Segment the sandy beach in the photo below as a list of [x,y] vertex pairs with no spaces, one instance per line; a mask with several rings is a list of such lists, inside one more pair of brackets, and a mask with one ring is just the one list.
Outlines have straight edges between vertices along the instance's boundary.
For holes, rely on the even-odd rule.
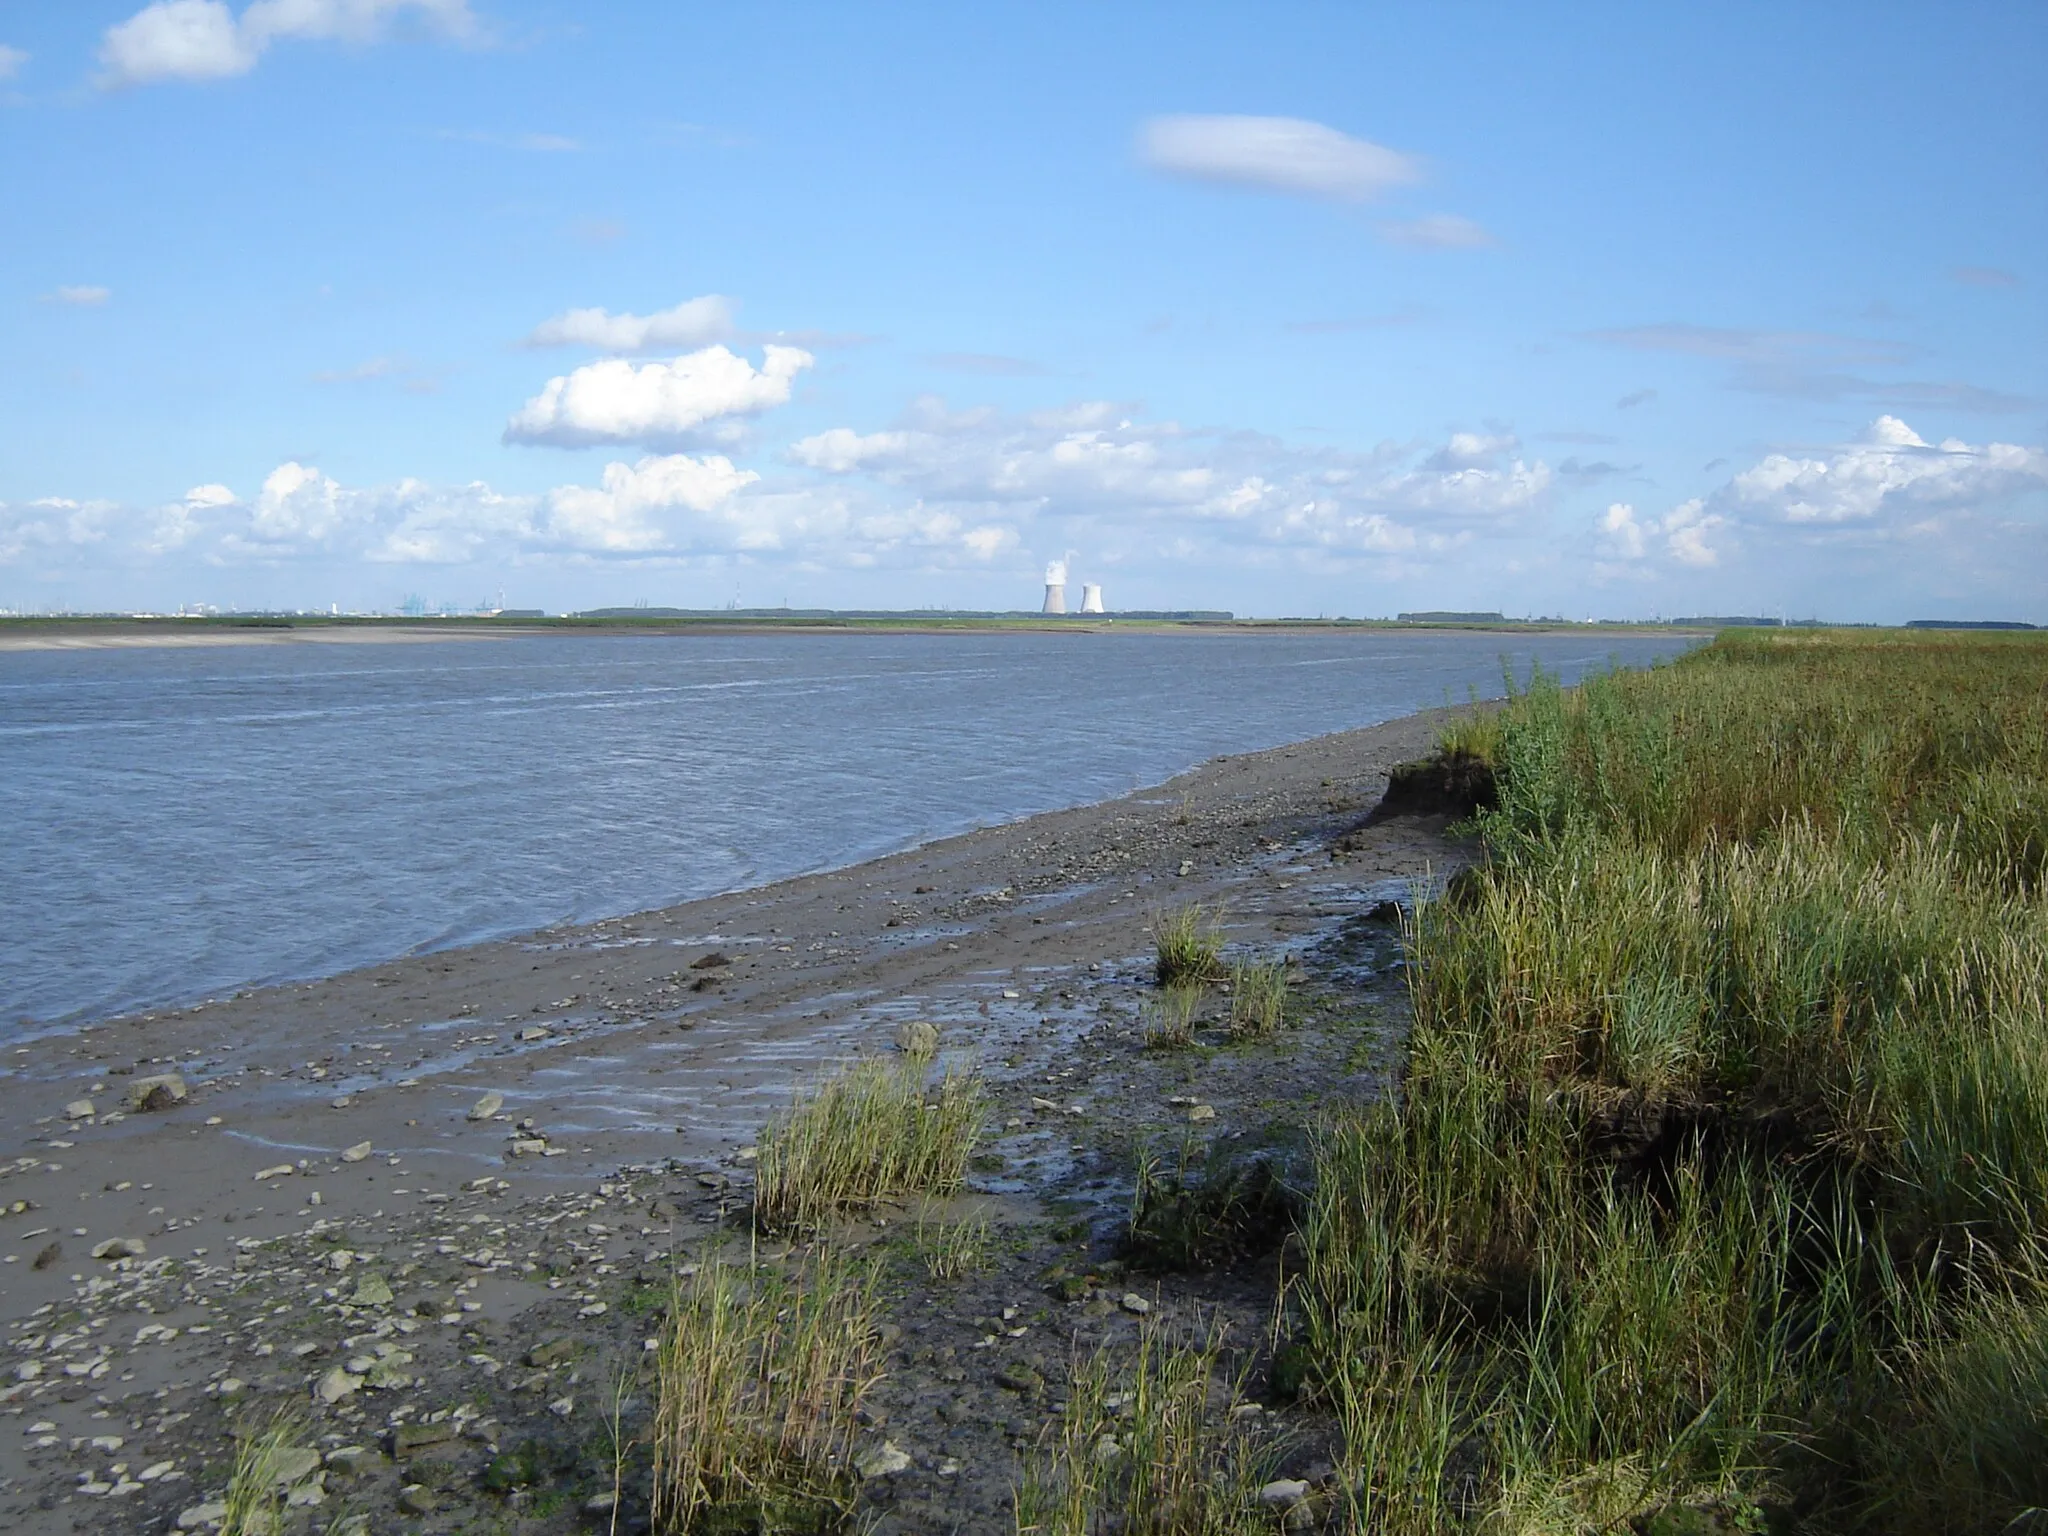
[[[1005,1530],[1016,1457],[1049,1412],[1045,1398],[991,1378],[1027,1353],[1048,1378],[1082,1341],[1133,1324],[1112,1250],[1137,1147],[1166,1138],[1287,1145],[1327,1099],[1381,1093],[1403,1001],[1392,928],[1366,918],[1407,882],[1458,863],[1439,818],[1396,818],[1355,833],[1394,764],[1428,752],[1439,713],[1205,764],[1128,797],[955,837],[872,863],[612,921],[413,957],[337,976],[104,1023],[13,1048],[0,1089],[6,1362],[0,1378],[0,1526],[16,1533],[204,1528],[231,1457],[227,1432],[249,1403],[291,1402],[309,1417],[296,1499],[322,1519],[361,1515],[360,1531],[466,1529],[573,1530],[588,1493],[572,1464],[595,1428],[594,1362],[637,1357],[676,1258],[744,1226],[752,1141],[793,1085],[841,1058],[886,1049],[905,1020],[930,1020],[947,1055],[977,1062],[997,1099],[975,1191],[1011,1238],[1002,1266],[944,1296],[905,1296],[875,1426],[910,1462],[863,1492],[885,1530]],[[1154,915],[1192,900],[1221,905],[1233,953],[1295,957],[1308,1021],[1264,1047],[1167,1058],[1138,1050]],[[1235,1274],[1145,1282],[1160,1309],[1221,1309],[1255,1338],[1271,1289]],[[494,1457],[520,1442],[565,1447],[556,1489],[486,1487]],[[171,1072],[182,1081],[165,1108],[138,1108],[136,1085]]]

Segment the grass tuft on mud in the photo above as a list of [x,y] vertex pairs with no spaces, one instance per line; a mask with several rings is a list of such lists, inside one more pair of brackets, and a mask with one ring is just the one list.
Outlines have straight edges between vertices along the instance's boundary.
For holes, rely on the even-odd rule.
[[657,1399],[653,1429],[653,1530],[660,1536],[706,1533],[828,1532],[846,1528],[852,1517],[857,1482],[848,1467],[862,1403],[880,1377],[874,1268],[823,1250],[784,1269],[762,1262],[709,1261],[678,1281],[656,1360]]
[[1359,1525],[1391,1535],[1757,1528],[1967,1535],[2031,1528],[2048,1496],[2048,1064],[2048,646],[2031,637],[1736,632],[1670,666],[1598,679],[1571,693],[1540,677],[1456,746],[1487,754],[1498,802],[1477,817],[1491,858],[1454,900],[1424,905],[1406,928],[1415,1019],[1400,1097],[1324,1130],[1295,1291],[1302,1378],[1342,1422]]
[[1018,1536],[1094,1536],[1113,1529],[1127,1536],[1206,1536],[1274,1529],[1276,1519],[1259,1508],[1258,1491],[1273,1463],[1272,1449],[1258,1442],[1238,1412],[1242,1382],[1225,1374],[1221,1331],[1189,1335],[1148,1319],[1129,1358],[1106,1348],[1075,1364],[1066,1408],[1028,1459],[1015,1501]]
[[1223,973],[1221,962],[1222,937],[1220,912],[1201,903],[1191,903],[1156,914],[1152,923],[1155,945],[1154,980],[1162,989],[1190,984],[1200,985],[1219,979]]
[[815,1228],[839,1212],[897,1194],[947,1195],[959,1190],[983,1128],[987,1096],[978,1074],[949,1067],[934,1086],[929,1083],[930,1058],[919,1054],[894,1059],[864,1058],[802,1091],[764,1132],[758,1145],[755,1223],[766,1230]]

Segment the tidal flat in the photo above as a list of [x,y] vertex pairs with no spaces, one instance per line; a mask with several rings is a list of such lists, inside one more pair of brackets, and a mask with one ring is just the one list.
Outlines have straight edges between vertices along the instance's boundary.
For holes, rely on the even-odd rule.
[[[1027,1455],[1059,1417],[1076,1351],[1152,1328],[1228,1328],[1233,1361],[1264,1347],[1281,1229],[1268,1221],[1244,1259],[1184,1277],[1120,1254],[1141,1158],[1178,1177],[1208,1145],[1299,1158],[1313,1105],[1383,1093],[1403,1011],[1398,901],[1468,856],[1438,818],[1400,819],[1353,836],[1395,764],[1428,753],[1443,711],[1216,762],[1135,795],[955,837],[871,863],[639,915],[438,953],[24,1043],[0,1089],[0,1118],[16,1140],[1,1180],[7,1346],[0,1525],[35,1532],[232,1524],[231,1488],[275,1484],[289,1529],[565,1531],[609,1524],[613,1442],[626,1445],[619,1529],[645,1528],[651,1511],[658,1341],[714,1258],[813,1266],[844,1250],[876,1266],[874,1381],[845,1444],[883,1474],[843,1467],[824,1483],[900,1529],[1009,1530]],[[756,1232],[750,1205],[765,1132],[794,1089],[860,1057],[897,1058],[931,1029],[935,1068],[974,1072],[986,1107],[958,1190],[889,1193],[816,1231]],[[1147,1050],[1157,920],[1190,903],[1219,912],[1223,958],[1293,965],[1291,1026],[1263,1041],[1233,1041],[1220,982],[1202,998],[1190,1051]],[[149,1111],[134,1107],[133,1084],[173,1072],[186,1096]]]
[[[2023,1531],[2048,1499],[2048,1162],[2048,645],[2028,637],[1751,631],[1662,666],[1562,687],[1538,674],[1512,698],[1215,762],[1158,788],[739,895],[437,955],[31,1044],[0,1105],[31,1134],[5,1177],[9,1360],[0,1516],[10,1530],[633,1531],[1695,1533]],[[175,1070],[184,1093],[134,1091]]]

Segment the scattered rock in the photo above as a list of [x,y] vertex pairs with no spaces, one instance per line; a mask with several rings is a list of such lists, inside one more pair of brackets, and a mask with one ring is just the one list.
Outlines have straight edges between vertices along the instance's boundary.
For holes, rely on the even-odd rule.
[[92,1248],[90,1257],[109,1261],[143,1256],[147,1250],[145,1241],[137,1237],[122,1237],[105,1240]]
[[1044,1379],[1041,1373],[1029,1363],[1020,1361],[1005,1365],[996,1372],[994,1378],[996,1384],[1008,1390],[1028,1395],[1036,1394],[1044,1388]]
[[393,1299],[393,1293],[388,1282],[380,1275],[373,1272],[361,1275],[355,1285],[351,1300],[353,1305],[360,1307],[389,1305]]
[[905,1054],[913,1056],[928,1056],[937,1052],[940,1038],[937,1026],[925,1020],[908,1020],[899,1024],[893,1034],[894,1045]]
[[130,1086],[129,1099],[131,1107],[138,1111],[161,1111],[186,1102],[189,1096],[185,1080],[178,1073],[166,1073],[137,1078]]
[[1216,1111],[1213,1106],[1203,1103],[1197,1103],[1187,1109],[1187,1118],[1190,1122],[1199,1123],[1212,1121],[1216,1119]]
[[81,1099],[70,1102],[65,1106],[64,1115],[67,1120],[81,1120],[93,1118],[96,1114],[96,1108],[90,1099]]
[[294,1165],[288,1163],[284,1163],[267,1168],[258,1172],[254,1176],[255,1181],[264,1181],[275,1178],[293,1175],[296,1171]]
[[1120,1305],[1125,1312],[1140,1316],[1148,1314],[1152,1308],[1152,1303],[1146,1298],[1134,1292],[1127,1292],[1120,1299]]
[[226,1520],[227,1506],[223,1501],[210,1501],[187,1508],[177,1516],[176,1525],[179,1530],[192,1530],[205,1526],[218,1526]]
[[550,1402],[547,1406],[548,1411],[556,1416],[565,1420],[573,1415],[575,1408],[575,1403],[573,1397],[565,1396]]
[[544,1369],[572,1358],[579,1350],[578,1340],[568,1335],[558,1335],[545,1340],[528,1350],[525,1358],[528,1365],[535,1368]]
[[608,1516],[616,1506],[616,1495],[608,1490],[599,1493],[586,1500],[581,1507],[582,1514],[592,1517]]
[[336,1366],[327,1371],[319,1380],[315,1388],[315,1395],[324,1403],[332,1405],[351,1396],[363,1386],[365,1377],[348,1372],[344,1367]]
[[432,1492],[420,1484],[410,1484],[401,1489],[397,1501],[397,1508],[401,1513],[416,1516],[432,1515],[436,1508],[436,1501]]
[[721,951],[714,951],[692,962],[690,968],[697,970],[708,970],[729,967],[734,962]]
[[356,1163],[366,1160],[373,1154],[373,1142],[366,1140],[352,1145],[341,1152],[340,1160],[346,1163]]
[[552,1032],[544,1026],[530,1026],[520,1030],[517,1035],[518,1040],[524,1042],[536,1041],[547,1038]]
[[294,1487],[315,1474],[321,1464],[321,1454],[316,1448],[300,1446],[282,1448],[276,1452],[272,1465],[275,1485],[280,1488]]
[[488,1121],[499,1112],[504,1102],[503,1095],[494,1091],[485,1093],[471,1108],[467,1114],[467,1119],[473,1122]]
[[897,1475],[910,1469],[914,1458],[892,1442],[886,1440],[855,1458],[855,1469],[865,1481]]
[[425,1448],[439,1445],[455,1440],[458,1436],[458,1427],[453,1422],[445,1420],[438,1423],[409,1423],[396,1430],[393,1435],[393,1456],[402,1459],[408,1457]]
[[1276,1509],[1290,1508],[1305,1498],[1309,1490],[1309,1483],[1298,1479],[1276,1479],[1261,1487],[1258,1494],[1259,1502],[1266,1507]]

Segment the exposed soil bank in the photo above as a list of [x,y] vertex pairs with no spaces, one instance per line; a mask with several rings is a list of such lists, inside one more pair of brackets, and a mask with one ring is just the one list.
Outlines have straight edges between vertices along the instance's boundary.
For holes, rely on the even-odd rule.
[[[1379,800],[1393,766],[1428,752],[1443,714],[1438,712],[1206,765],[1154,790],[943,841],[841,872],[105,1024],[16,1048],[0,1083],[0,1311],[7,1325],[0,1426],[0,1527],[12,1532],[163,1530],[223,1485],[237,1404],[290,1400],[310,1417],[303,1443],[326,1459],[300,1483],[299,1529],[360,1513],[365,1531],[577,1529],[584,1502],[610,1486],[595,1452],[607,1364],[638,1360],[675,1262],[743,1226],[748,1145],[794,1081],[924,1018],[990,1076],[998,1108],[975,1186],[1001,1237],[992,1269],[959,1282],[929,1282],[906,1249],[893,1273],[893,1338],[872,1430],[909,1454],[909,1467],[868,1483],[861,1497],[891,1530],[1006,1530],[1017,1458],[1053,1413],[1074,1350],[1136,1327],[1126,1291],[1168,1316],[1220,1315],[1242,1346],[1258,1346],[1273,1299],[1269,1258],[1194,1277],[1127,1274],[1114,1253],[1138,1147],[1265,1151],[1284,1164],[1319,1104],[1380,1093],[1398,1041],[1404,991],[1383,903],[1402,883],[1459,863],[1438,816],[1359,821]],[[1193,900],[1223,904],[1232,953],[1300,957],[1296,1027],[1261,1045],[1142,1052],[1152,913]],[[125,1109],[138,1078],[179,1072],[190,1098],[152,1113]],[[884,1210],[850,1235],[895,1254],[906,1213]],[[1301,1423],[1289,1471],[1318,1473],[1318,1428]],[[315,1387],[337,1367],[360,1383],[326,1403]],[[619,1529],[644,1520],[644,1491],[629,1489]],[[132,1237],[142,1251],[94,1259],[95,1247]]]

